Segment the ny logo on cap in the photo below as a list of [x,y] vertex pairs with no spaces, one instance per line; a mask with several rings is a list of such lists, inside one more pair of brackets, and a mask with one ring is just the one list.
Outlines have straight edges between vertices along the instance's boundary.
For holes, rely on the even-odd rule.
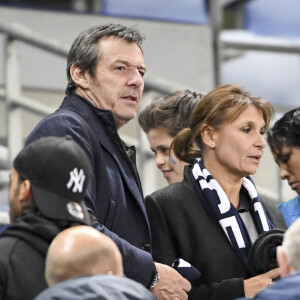
[[77,168],[74,168],[73,171],[70,171],[70,179],[66,186],[69,190],[73,186],[72,192],[76,193],[77,192],[81,193],[83,189],[83,185],[85,180],[85,176],[83,171],[84,170],[80,169],[79,173]]

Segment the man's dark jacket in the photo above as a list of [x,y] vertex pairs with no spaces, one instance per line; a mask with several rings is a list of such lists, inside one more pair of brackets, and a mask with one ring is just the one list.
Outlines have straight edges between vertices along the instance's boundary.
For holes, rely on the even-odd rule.
[[85,201],[89,211],[94,217],[94,227],[112,238],[117,244],[123,256],[124,270],[126,276],[139,282],[146,286],[150,283],[153,273],[154,265],[150,251],[150,231],[140,183],[135,164],[135,149],[131,147],[126,149],[118,134],[112,112],[108,110],[97,109],[80,96],[75,94],[70,96],[66,96],[61,106],[58,110],[41,121],[27,138],[27,144],[44,136],[60,136],[71,135],[87,153],[90,159],[93,171],[91,184]]
[[60,228],[50,221],[37,216],[29,214],[19,218],[2,233],[0,237],[0,300],[31,300],[39,293],[47,287],[44,277],[46,253],[51,242],[60,231]]
[[[243,280],[249,277],[249,273],[247,268],[243,264],[234,250],[217,220],[212,217],[205,209],[200,200],[196,190],[191,172],[190,166],[186,166],[184,172],[184,179],[182,182],[173,184],[155,192],[145,198],[147,210],[151,227],[153,255],[155,261],[170,265],[173,263],[176,258],[181,258],[188,262],[200,271],[202,274],[199,281],[193,287],[188,299],[219,300],[230,300],[235,298],[244,296]],[[276,204],[269,201],[261,201],[270,220],[276,228],[286,229],[286,225],[283,217]]]

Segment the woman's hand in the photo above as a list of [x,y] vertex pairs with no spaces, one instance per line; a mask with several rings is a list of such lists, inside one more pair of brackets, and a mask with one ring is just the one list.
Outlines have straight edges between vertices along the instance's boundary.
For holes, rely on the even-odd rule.
[[267,272],[251,278],[244,280],[244,285],[245,297],[250,298],[256,295],[256,294],[264,289],[273,283],[273,279],[277,278],[279,275],[279,268],[274,269]]

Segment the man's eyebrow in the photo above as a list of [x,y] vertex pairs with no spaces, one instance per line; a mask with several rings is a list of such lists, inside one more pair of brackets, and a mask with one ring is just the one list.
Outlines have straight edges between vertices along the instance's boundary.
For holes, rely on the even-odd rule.
[[142,71],[146,72],[146,66],[144,64],[137,66],[136,66],[132,64],[126,60],[120,59],[116,59],[112,62],[115,63],[122,63],[129,67],[134,66],[138,69],[140,70],[144,70]]
[[147,70],[145,66],[143,65],[141,66],[137,66],[137,67],[139,70],[143,70],[145,74]]

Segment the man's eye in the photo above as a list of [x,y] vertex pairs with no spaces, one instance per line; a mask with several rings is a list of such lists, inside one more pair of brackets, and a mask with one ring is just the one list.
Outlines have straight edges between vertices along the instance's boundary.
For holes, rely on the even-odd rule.
[[142,78],[143,76],[144,78],[145,72],[141,70],[139,70],[139,71],[139,72]]
[[117,66],[116,69],[122,71],[126,70],[126,67],[124,66]]

